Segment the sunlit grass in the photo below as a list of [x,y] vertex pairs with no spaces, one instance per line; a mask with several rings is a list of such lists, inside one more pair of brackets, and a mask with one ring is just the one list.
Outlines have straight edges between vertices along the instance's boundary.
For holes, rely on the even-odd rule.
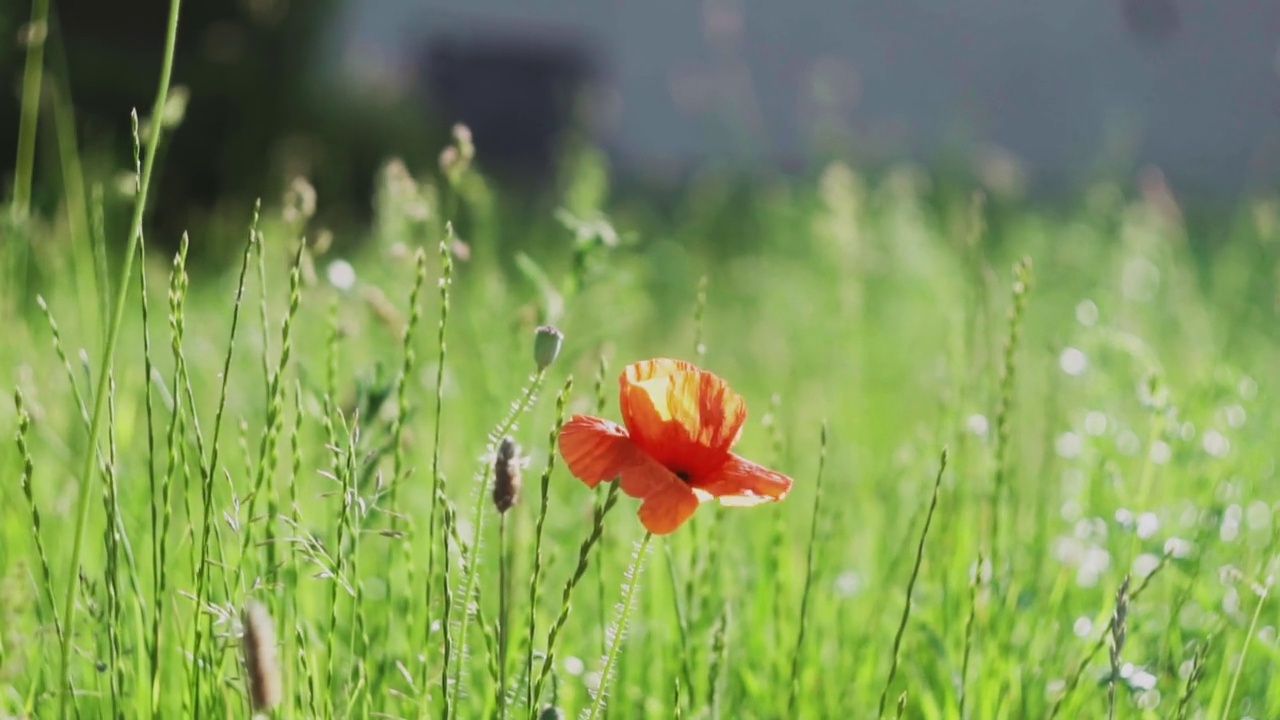
[[[693,186],[679,211],[662,217],[640,197],[610,197],[592,154],[565,186],[564,213],[533,220],[503,214],[497,193],[471,166],[470,136],[459,131],[440,169],[387,164],[366,242],[343,253],[326,246],[308,203],[268,201],[240,237],[240,264],[223,273],[190,266],[186,238],[176,258],[147,253],[126,280],[113,373],[103,378],[103,308],[87,302],[71,267],[102,267],[61,223],[20,220],[31,247],[0,241],[11,276],[33,261],[42,272],[0,289],[8,336],[0,348],[14,400],[0,415],[0,555],[0,716],[55,717],[64,699],[84,717],[246,717],[252,706],[276,717],[608,717],[922,717],[1271,717],[1280,713],[1280,687],[1272,683],[1280,609],[1268,600],[1280,550],[1280,518],[1275,518],[1280,367],[1280,204],[1253,200],[1218,238],[1194,238],[1168,206],[1099,185],[1074,211],[1052,216],[1018,204],[957,200],[904,169],[873,180],[835,163],[816,178],[773,182],[744,204],[712,179]],[[747,509],[706,506],[672,536],[646,537],[633,501],[611,485],[588,491],[554,456],[557,423],[574,411],[616,418],[616,373],[628,362],[662,355],[692,360],[726,378],[751,408],[741,450],[795,477],[787,500]],[[508,439],[522,450],[523,487],[501,521],[490,489]],[[558,357],[534,343],[536,331],[551,322],[565,334]],[[257,627],[244,645],[242,619],[252,616]]]

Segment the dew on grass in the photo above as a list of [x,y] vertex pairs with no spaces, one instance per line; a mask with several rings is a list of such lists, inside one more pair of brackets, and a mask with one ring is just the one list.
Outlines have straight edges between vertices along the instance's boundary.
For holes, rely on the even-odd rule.
[[1157,555],[1149,553],[1144,553],[1137,556],[1133,562],[1132,569],[1134,576],[1141,578],[1145,578],[1152,574],[1160,564],[1160,559]]
[[1165,542],[1163,548],[1164,553],[1176,559],[1184,559],[1189,557],[1194,553],[1195,547],[1194,542],[1178,537],[1170,537]]
[[1185,421],[1178,429],[1178,436],[1184,441],[1188,442],[1194,439],[1196,435],[1196,426],[1191,421]]
[[1277,636],[1277,631],[1274,626],[1268,625],[1259,629],[1256,636],[1259,642],[1268,645],[1272,645],[1276,644]]
[[1217,458],[1222,458],[1226,456],[1230,449],[1230,442],[1225,436],[1215,430],[1209,430],[1204,433],[1202,440],[1202,446],[1206,453]]
[[1159,465],[1163,465],[1169,462],[1173,453],[1168,443],[1161,440],[1156,440],[1151,445],[1149,451],[1149,457],[1152,463]]
[[835,593],[838,597],[845,598],[851,597],[858,593],[862,586],[862,582],[860,574],[856,571],[852,570],[846,570],[837,576],[834,583],[835,587]]
[[980,413],[976,413],[969,416],[966,420],[966,428],[971,434],[981,437],[986,437],[989,430],[989,422],[986,416]]
[[1116,510],[1114,514],[1114,518],[1117,524],[1126,529],[1134,525],[1135,519],[1134,513],[1129,509],[1121,507]]
[[337,259],[328,264],[326,271],[326,276],[331,285],[342,291],[347,291],[353,288],[356,282],[356,273],[354,268],[348,261],[341,259]]
[[1084,373],[1087,368],[1088,363],[1088,359],[1084,352],[1077,348],[1073,347],[1066,347],[1059,356],[1059,364],[1062,371],[1072,376],[1078,376]]
[[1066,459],[1072,459],[1078,457],[1081,453],[1083,449],[1083,440],[1078,434],[1068,431],[1059,435],[1055,443],[1055,450],[1058,455]]
[[1090,327],[1096,324],[1099,318],[1099,310],[1096,304],[1092,300],[1084,299],[1078,303],[1075,309],[1075,317],[1080,324],[1086,327]]
[[1082,587],[1093,587],[1097,585],[1111,564],[1111,554],[1101,547],[1094,546],[1086,548],[1077,569],[1077,584]]
[[1131,430],[1126,429],[1119,434],[1116,439],[1116,445],[1117,451],[1124,455],[1129,456],[1137,455],[1141,448],[1141,439]]
[[1145,512],[1138,516],[1136,527],[1136,532],[1139,538],[1146,539],[1154,535],[1160,525],[1158,517],[1153,512]]
[[1229,587],[1225,592],[1222,601],[1222,608],[1225,613],[1230,614],[1238,613],[1240,609],[1240,595],[1238,590],[1233,587]]
[[1232,542],[1238,538],[1240,529],[1240,525],[1243,514],[1241,507],[1237,503],[1227,507],[1223,515],[1219,530],[1220,537],[1223,542]]
[[1155,675],[1131,663],[1126,663],[1121,666],[1120,675],[1131,688],[1144,691],[1151,690],[1155,687],[1157,680]]
[[[1140,709],[1151,711],[1156,709],[1159,705],[1162,698],[1161,693],[1157,690],[1153,688],[1140,691],[1135,697],[1135,702]],[[1152,682],[1154,683],[1154,676],[1150,676],[1153,678]],[[1150,675],[1150,673],[1145,674]]]
[[1089,617],[1084,616],[1080,616],[1075,622],[1073,626],[1073,632],[1077,637],[1084,638],[1088,637],[1092,633],[1093,623]]

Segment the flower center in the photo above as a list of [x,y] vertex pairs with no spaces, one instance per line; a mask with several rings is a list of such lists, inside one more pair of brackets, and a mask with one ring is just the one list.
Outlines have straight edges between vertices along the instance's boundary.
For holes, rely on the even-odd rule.
[[686,471],[680,470],[676,470],[674,473],[679,479],[687,484],[690,482],[690,474]]

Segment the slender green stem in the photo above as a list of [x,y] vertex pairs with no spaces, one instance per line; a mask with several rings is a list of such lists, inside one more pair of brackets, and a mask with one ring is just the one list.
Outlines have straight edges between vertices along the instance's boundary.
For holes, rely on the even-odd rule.
[[930,502],[916,550],[915,562],[908,582],[902,616],[894,638],[891,662],[889,673],[881,693],[876,718],[883,718],[889,692],[898,668],[902,641],[910,615],[914,590],[922,564],[927,537],[938,502],[941,482],[947,466],[948,454],[945,448],[941,454],[938,472],[934,483]]
[[1269,590],[1269,586],[1260,586],[1259,591],[1259,598],[1250,622],[1233,674],[1226,700],[1222,708],[1222,717],[1229,717],[1243,672],[1251,643],[1257,632],[1257,627],[1262,610],[1266,602]]
[[[534,712],[541,698],[542,690],[551,672],[557,640],[568,619],[571,607],[570,603],[574,589],[585,575],[593,547],[603,539],[606,518],[618,500],[620,484],[616,481],[611,484],[603,502],[595,505],[593,516],[593,526],[590,534],[581,544],[576,567],[572,576],[563,589],[559,614],[548,632],[542,665],[528,702],[530,713]],[[530,677],[532,677],[534,614],[531,610],[530,617],[530,640],[529,645]],[[536,604],[536,582],[531,597]],[[686,675],[686,683],[688,683],[687,663],[685,663]],[[538,561],[536,568],[540,568],[540,555]],[[540,516],[540,520],[545,520],[545,514]]]
[[[528,634],[526,650],[526,706],[531,716],[536,712],[536,706],[542,683],[534,681],[534,642],[543,564],[542,552],[545,524],[549,507],[550,481],[555,465],[557,440],[562,429],[573,379],[570,375],[557,398],[556,420],[548,436],[548,459],[540,479],[540,504],[535,526],[533,546],[533,565],[529,587],[529,599]],[[553,659],[555,634],[558,630],[553,628],[544,652],[544,675]],[[600,528],[604,517],[597,512],[596,527]],[[562,609],[561,617],[567,617],[567,606]],[[583,567],[583,561],[580,556],[579,568]]]
[[[463,654],[466,648],[467,634],[471,614],[472,599],[476,593],[480,557],[479,548],[484,518],[483,509],[489,495],[488,485],[493,475],[493,461],[489,460],[480,479],[480,486],[472,514],[472,535],[470,545],[462,549],[466,570],[461,590],[460,600],[462,613],[459,620],[458,655],[454,668],[453,689],[453,712],[455,717],[458,710],[463,673]],[[519,419],[532,403],[542,385],[546,375],[545,369],[540,369],[510,413],[491,435],[491,453],[496,450],[496,443],[514,429]]]
[[129,285],[127,281],[131,274],[137,247],[136,241],[141,232],[146,200],[163,123],[159,121],[167,97],[176,42],[178,18],[181,0],[171,0],[169,17],[160,80],[152,115],[151,133],[141,174],[124,262],[121,271],[112,319],[102,354],[87,447],[80,475],[79,491],[76,501],[76,520],[63,607],[66,629],[60,643],[60,673],[62,688],[59,716],[66,717],[72,695],[71,660],[71,639],[74,635],[77,587],[84,537],[87,525],[96,450],[115,352],[128,296]]
[[1021,324],[1031,283],[1031,258],[1024,258],[1015,265],[1012,300],[1009,311],[1009,333],[1005,344],[1000,374],[999,399],[996,416],[996,442],[994,462],[995,467],[989,503],[991,556],[993,568],[996,572],[1000,572],[1000,519],[1003,500],[1007,490],[1009,448],[1012,434],[1011,414],[1015,393],[1016,361],[1021,329]]
[[637,551],[635,558],[628,572],[629,578],[625,588],[621,610],[600,675],[599,685],[594,692],[588,720],[596,720],[601,716],[605,703],[604,699],[606,695],[612,671],[620,652],[627,624],[634,602],[645,557],[653,534],[647,531]]
[[[452,272],[450,245],[452,237],[452,225],[447,225],[445,234],[438,245],[441,267],[439,286],[440,312],[437,331],[438,353],[435,377],[435,393],[433,439],[431,466],[431,499],[428,522],[428,543],[424,616],[429,618],[433,604],[433,592],[435,587],[436,558],[446,545],[442,542],[438,548],[435,539],[441,505],[440,499],[444,496],[444,479],[441,469],[441,445],[443,422],[444,373],[447,356],[446,330],[448,326]],[[423,680],[424,688],[427,681],[427,664],[423,663]],[[429,634],[430,621],[426,620],[426,627]],[[450,602],[447,595],[444,602]],[[447,557],[442,561],[447,563]]]
[[48,31],[49,0],[32,0],[31,16],[28,24],[26,61],[24,70],[23,83],[12,211],[15,218],[25,218],[29,211],[40,98],[41,94],[45,44]]
[[817,476],[815,483],[815,495],[806,564],[806,573],[801,600],[799,624],[792,660],[789,685],[788,716],[795,716],[799,685],[799,675],[800,657],[805,637],[807,612],[814,573],[815,549],[817,541],[821,509],[823,479],[826,460],[828,432],[825,420],[822,426]]
[[499,517],[499,603],[498,626],[498,686],[495,698],[497,705],[497,715],[502,720],[507,717],[507,659],[509,639],[510,607],[509,599],[510,587],[510,554],[507,541],[507,515],[504,511]]

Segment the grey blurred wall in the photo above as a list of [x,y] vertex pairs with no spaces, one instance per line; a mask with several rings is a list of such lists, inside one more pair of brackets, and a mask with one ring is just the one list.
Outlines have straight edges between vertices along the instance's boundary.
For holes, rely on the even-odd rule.
[[[1105,172],[1128,172],[1142,164],[1157,163],[1174,183],[1191,192],[1219,195],[1274,186],[1280,175],[1280,0],[603,0],[349,0],[334,25],[328,70],[353,87],[422,85],[424,49],[446,37],[462,43],[482,38],[523,38],[583,49],[597,73],[590,98],[590,126],[624,171],[658,175],[707,158],[774,166],[799,166],[823,151],[840,150],[872,162],[910,157],[927,162],[996,150],[1019,158],[1038,188],[1070,186]],[[482,155],[486,138],[476,137]]]

